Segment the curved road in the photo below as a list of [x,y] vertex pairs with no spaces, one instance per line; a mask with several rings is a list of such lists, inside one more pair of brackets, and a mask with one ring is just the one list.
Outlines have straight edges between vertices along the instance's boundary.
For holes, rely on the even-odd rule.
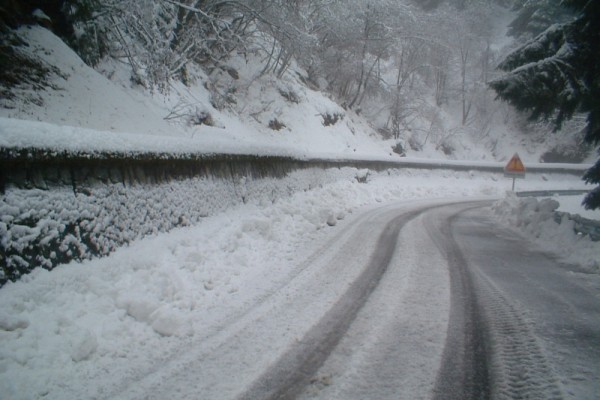
[[168,368],[158,366],[136,381],[111,390],[110,397],[155,399],[173,397],[181,399],[512,399],[600,399],[600,283],[597,276],[589,276],[538,251],[510,231],[494,226],[487,201],[454,203],[431,201],[390,205],[365,212],[344,225],[333,238],[291,270],[287,280],[208,335],[189,344],[185,352],[165,360]]
[[[387,333],[372,328],[360,337],[345,339],[346,345],[329,357],[338,361],[327,361],[304,392],[304,398],[393,398],[476,399],[600,399],[600,301],[598,285],[590,284],[589,276],[571,266],[563,265],[552,257],[532,248],[528,242],[511,231],[498,227],[489,216],[489,209],[482,204],[460,203],[425,209],[401,227],[398,247],[406,246],[407,232],[413,239],[423,235],[423,227],[430,244],[420,239],[421,258],[430,262],[421,268],[433,269],[434,255],[439,250],[449,277],[450,297],[449,316],[441,360],[434,384],[427,380],[436,370],[417,369],[422,375],[407,381],[400,378],[415,371],[407,371],[415,357],[426,359],[426,354],[414,348],[428,341],[426,327],[422,326],[421,343],[415,343],[416,336],[406,335],[399,323],[388,323]],[[371,341],[374,333],[378,338],[370,347],[371,354],[359,356],[362,341]],[[367,304],[362,312],[372,316],[382,305]],[[428,301],[436,303],[444,297],[431,291]],[[428,290],[421,282],[413,281],[421,291]],[[345,369],[362,370],[362,374],[349,374]],[[403,323],[414,324],[416,319],[404,319]],[[399,268],[408,269],[415,266],[405,264]],[[359,314],[354,324],[362,324]],[[396,359],[389,360],[389,355],[397,355]],[[346,335],[355,335],[352,328]],[[387,266],[391,269],[397,267],[392,263]],[[401,316],[407,310],[397,310]],[[398,291],[397,297],[406,295]]]
[[464,261],[464,265],[474,284],[473,296],[480,314],[479,318],[486,341],[492,398],[587,399],[600,399],[600,290],[598,275],[590,275],[573,266],[562,264],[553,257],[533,248],[531,244],[510,231],[497,228],[484,209],[471,209],[456,214],[448,219],[451,242]]

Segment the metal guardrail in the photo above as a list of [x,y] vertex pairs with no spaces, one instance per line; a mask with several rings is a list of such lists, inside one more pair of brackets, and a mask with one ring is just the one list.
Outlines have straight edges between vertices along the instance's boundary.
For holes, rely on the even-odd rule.
[[[31,218],[26,212],[13,223],[35,229],[39,218],[54,219],[65,227],[61,235],[48,240],[45,232],[30,240],[25,253],[19,247],[6,247],[0,236],[0,267],[8,265],[8,257],[17,256],[5,276],[9,278],[18,266],[18,272],[28,271],[30,266],[40,264],[40,257],[51,267],[78,257],[84,258],[94,255],[104,255],[138,235],[144,236],[150,231],[146,219],[160,218],[162,210],[154,208],[153,197],[146,193],[148,187],[167,182],[180,182],[190,178],[203,178],[230,181],[234,192],[243,178],[245,190],[254,181],[256,193],[262,192],[260,178],[286,178],[294,171],[310,169],[341,170],[348,167],[381,171],[388,169],[437,169],[461,171],[479,171],[502,174],[503,166],[499,163],[484,163],[452,161],[434,161],[411,159],[377,160],[363,159],[296,158],[289,156],[241,154],[216,154],[148,152],[77,152],[35,148],[7,148],[0,146],[0,194],[7,196],[9,191],[36,190],[42,197],[51,192],[73,205],[68,220],[63,220],[62,213],[48,202],[40,201],[36,203],[42,212]],[[215,201],[213,193],[204,193],[205,197],[200,196],[204,180],[194,180],[198,186],[176,185],[179,189],[170,193],[174,205],[183,200],[189,205],[179,219],[164,215],[163,229],[168,230],[187,221],[196,221],[205,216],[203,205]],[[135,203],[134,210],[143,210],[138,213],[118,212],[109,225],[95,225],[96,212],[103,209],[97,199],[123,206]],[[582,176],[586,166],[571,165],[537,165],[528,169],[528,173],[558,173]],[[98,185],[125,186],[146,185],[146,189],[137,191],[137,195],[130,195],[117,189],[104,199],[90,195]],[[61,245],[68,234],[75,237],[86,247],[85,253]],[[282,193],[302,189],[292,180],[290,185],[281,188]],[[246,202],[247,193],[235,192],[241,202]],[[600,229],[593,226],[590,236],[600,237]],[[82,210],[93,210],[86,214],[91,218],[78,218]],[[273,189],[269,189],[274,197],[278,194]],[[148,214],[147,210],[153,210],[154,214]],[[130,231],[135,232],[134,236],[128,235]],[[581,227],[582,232],[591,231]],[[56,207],[63,207],[58,201]],[[313,181],[310,177],[309,188]],[[78,200],[73,203],[74,195]]]
[[516,192],[517,197],[549,197],[557,195],[560,196],[567,196],[580,195],[589,193],[589,190],[540,190],[538,191],[524,191]]
[[[281,177],[294,170],[310,168],[337,168],[350,167],[380,171],[388,169],[438,169],[460,171],[478,171],[494,173],[503,173],[503,164],[496,162],[470,162],[451,160],[446,161],[403,158],[385,160],[353,158],[344,159],[314,158],[298,158],[282,155],[217,154],[151,152],[113,152],[107,151],[89,152],[45,149],[41,148],[12,148],[0,147],[0,194],[8,184],[23,188],[35,188],[44,189],[57,184],[64,184],[76,186],[88,182],[122,181],[123,183],[139,181],[162,181],[169,178],[183,178],[197,176],[235,177],[242,176],[263,177],[268,176]],[[568,164],[536,164],[528,167],[529,173],[558,173],[580,176],[591,166]]]
[[554,216],[554,221],[560,224],[565,217],[569,220],[573,221],[574,225],[573,230],[578,234],[585,235],[589,236],[592,241],[600,241],[600,221],[597,221],[584,218],[578,215],[574,215],[566,212],[555,211]]

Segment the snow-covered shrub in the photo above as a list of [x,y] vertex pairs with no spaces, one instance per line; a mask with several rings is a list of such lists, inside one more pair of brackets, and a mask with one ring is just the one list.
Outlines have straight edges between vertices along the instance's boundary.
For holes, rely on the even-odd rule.
[[278,90],[281,96],[291,103],[298,104],[300,103],[300,98],[296,92],[293,89],[289,88],[279,88]]
[[194,126],[201,125],[214,126],[218,125],[212,114],[207,106],[201,102],[194,103],[190,103],[184,100],[182,100],[172,107],[168,115],[163,119],[171,121],[176,121],[188,126]]
[[235,95],[237,90],[235,86],[231,85],[226,87],[222,87],[212,84],[207,83],[205,86],[210,93],[210,102],[213,107],[218,110],[221,111],[233,104],[238,104]]
[[367,183],[370,173],[371,172],[367,169],[360,169],[362,170],[357,171],[355,178],[357,182],[362,183]]
[[412,134],[408,139],[408,143],[411,149],[415,151],[420,151],[423,149],[423,145],[422,143],[417,136],[417,135]]
[[268,126],[270,129],[278,131],[286,127],[286,125],[282,122],[275,118],[271,120],[270,120],[268,124]]
[[343,120],[344,116],[344,114],[337,112],[330,112],[332,113],[327,112],[327,113],[321,115],[323,119],[323,125],[326,126],[330,126],[335,125],[338,121]]
[[190,117],[189,123],[192,125],[204,125],[213,126],[216,124],[215,123],[212,116],[210,112],[203,110],[197,109],[195,114]]
[[444,154],[448,156],[452,155],[455,152],[455,148],[451,141],[447,140],[443,140],[435,147],[441,150]]
[[405,144],[401,141],[399,141],[393,146],[392,147],[392,151],[397,154],[398,154],[403,157],[406,156]]

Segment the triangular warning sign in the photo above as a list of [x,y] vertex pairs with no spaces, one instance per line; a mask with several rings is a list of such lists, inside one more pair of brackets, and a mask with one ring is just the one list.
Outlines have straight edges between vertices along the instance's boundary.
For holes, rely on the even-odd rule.
[[504,172],[507,174],[522,175],[524,175],[526,171],[525,167],[518,154],[516,152],[504,168]]

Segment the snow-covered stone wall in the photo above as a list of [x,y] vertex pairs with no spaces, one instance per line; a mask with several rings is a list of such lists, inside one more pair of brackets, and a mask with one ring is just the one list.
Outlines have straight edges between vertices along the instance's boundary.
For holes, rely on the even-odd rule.
[[[369,171],[386,171],[415,168],[467,171],[477,170],[498,173],[503,169],[496,163],[426,162],[422,160],[387,160],[301,159],[272,155],[156,153],[152,152],[83,152],[24,148],[1,148],[0,156],[0,286],[39,266],[49,269],[66,262],[110,254],[115,249],[136,239],[200,221],[203,218],[247,202],[274,202],[291,194],[343,179],[365,182]],[[551,166],[540,167],[550,172],[559,167],[562,172],[577,174],[581,169]]]
[[23,165],[4,174],[4,192],[0,201],[0,255],[1,261],[0,286],[9,280],[14,280],[38,266],[48,269],[65,262],[106,255],[118,247],[139,238],[195,223],[206,217],[243,203],[274,202],[283,197],[341,179],[356,179],[360,172],[355,168],[322,168],[289,160],[243,160],[239,158],[191,162],[184,160],[157,160],[147,163],[105,162],[101,160],[75,163],[39,164],[34,168]]

